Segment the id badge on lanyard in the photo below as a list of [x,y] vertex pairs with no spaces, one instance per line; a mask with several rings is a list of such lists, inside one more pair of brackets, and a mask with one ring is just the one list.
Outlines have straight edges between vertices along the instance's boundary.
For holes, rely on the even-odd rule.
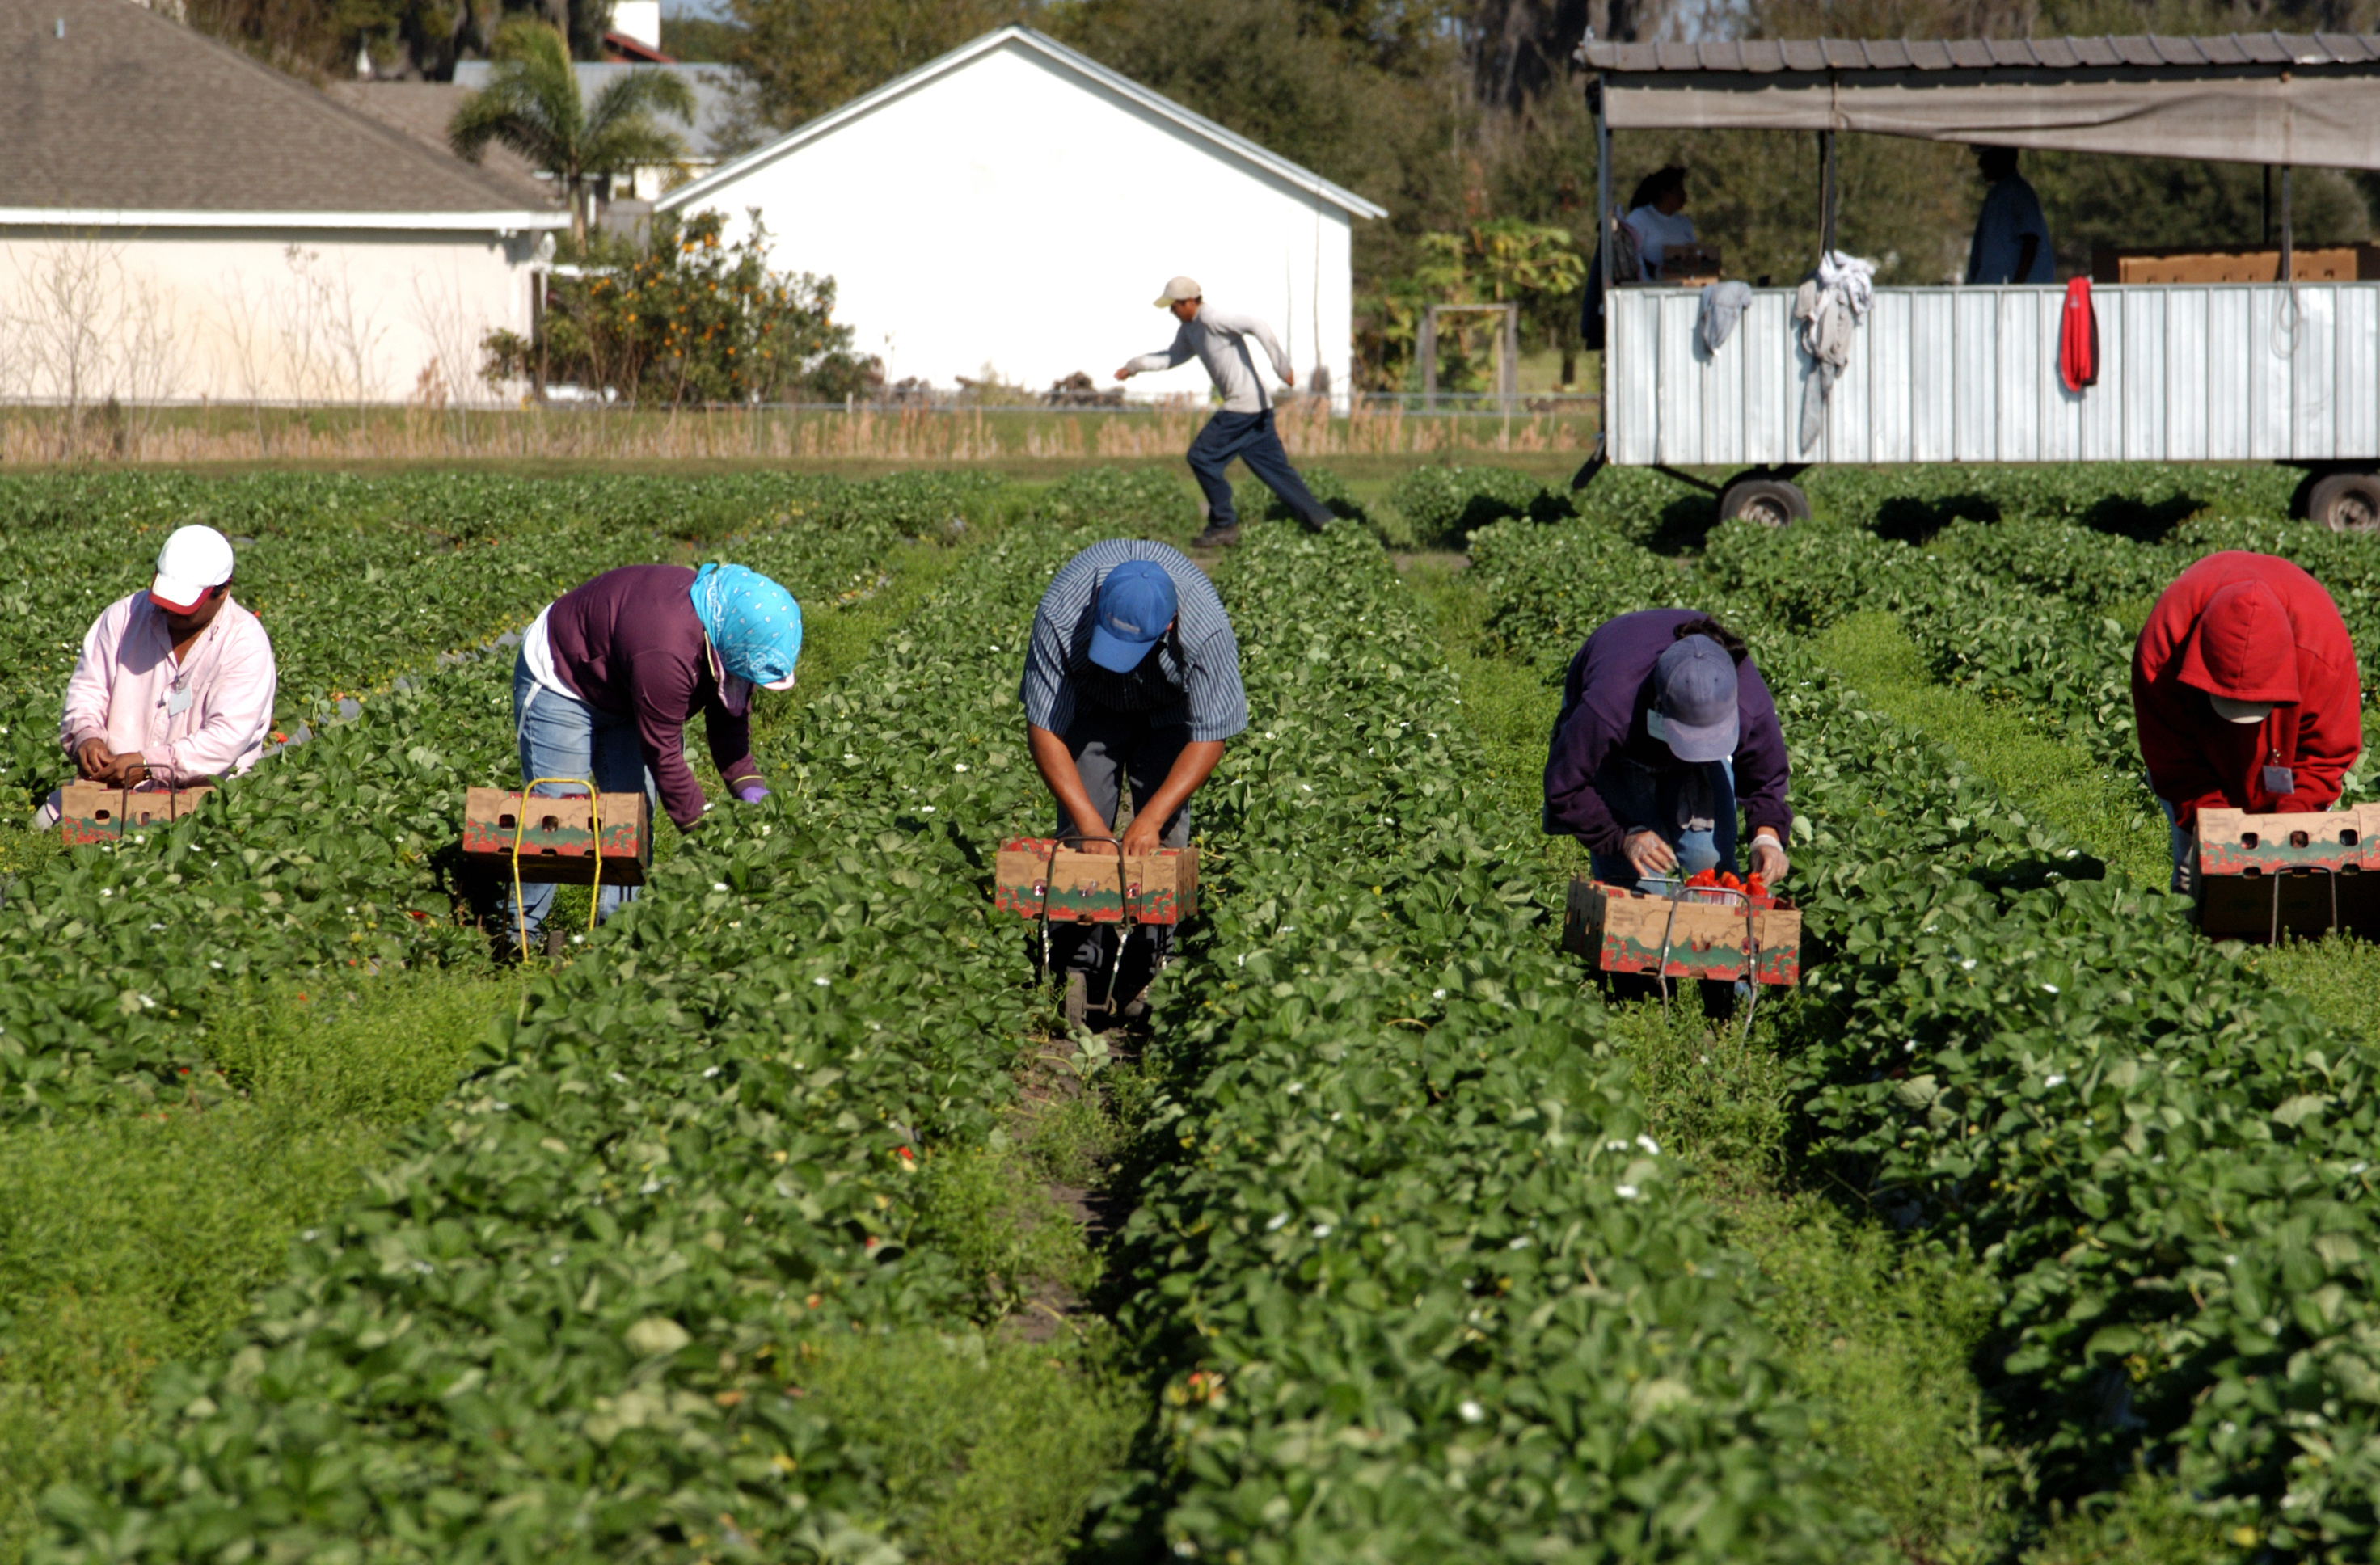
[[2294,792],[2294,769],[2283,766],[2268,764],[2262,767],[2262,789],[2269,795],[2276,798],[2283,797]]
[[185,685],[177,685],[172,688],[165,704],[167,714],[171,717],[179,716],[189,709],[194,699],[193,693]]

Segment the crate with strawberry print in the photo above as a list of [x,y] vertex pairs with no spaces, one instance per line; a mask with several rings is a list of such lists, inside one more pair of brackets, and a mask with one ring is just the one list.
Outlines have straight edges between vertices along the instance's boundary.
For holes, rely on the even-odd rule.
[[607,885],[636,886],[644,884],[651,858],[652,832],[650,798],[643,793],[603,793],[591,804],[587,795],[560,797],[533,796],[524,810],[521,793],[476,787],[467,791],[460,848],[467,863],[510,878],[517,847],[520,879],[524,883],[584,885],[597,881],[597,826],[600,830],[601,883]]
[[128,832],[164,827],[190,814],[213,789],[209,784],[179,789],[144,787],[120,788],[91,782],[74,782],[62,787],[60,800],[60,841],[70,845],[118,842]]
[[995,907],[1036,921],[1045,915],[1058,922],[1120,923],[1127,918],[1135,924],[1176,925],[1196,914],[1197,849],[1193,845],[1142,855],[1123,855],[1117,849],[1083,851],[1056,839],[1013,838],[1002,843],[995,862]]
[[1766,907],[1742,893],[1705,888],[1679,888],[1676,895],[1653,895],[1583,878],[1571,882],[1563,934],[1563,949],[1590,959],[1600,971],[1660,975],[1682,979],[1730,980],[1750,977],[1761,983],[1791,987],[1798,982],[1802,914],[1781,899],[1767,897]]
[[2340,928],[2368,934],[2380,928],[2380,806],[2366,804],[2332,811],[2257,814],[2228,808],[2200,809],[2194,824],[2199,867],[2197,899],[2201,930],[2217,938],[2270,940],[2292,934],[2312,936]]

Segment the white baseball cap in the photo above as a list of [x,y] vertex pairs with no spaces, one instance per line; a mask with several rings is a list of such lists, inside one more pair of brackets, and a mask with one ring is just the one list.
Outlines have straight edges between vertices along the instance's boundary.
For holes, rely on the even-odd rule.
[[1169,308],[1178,301],[1203,298],[1203,291],[1197,282],[1187,276],[1178,275],[1172,278],[1165,285],[1163,293],[1155,302],[1157,308]]
[[155,604],[174,613],[187,613],[195,609],[209,590],[230,580],[234,571],[234,555],[230,541],[215,529],[202,525],[188,525],[176,529],[165,541],[158,556],[150,596]]

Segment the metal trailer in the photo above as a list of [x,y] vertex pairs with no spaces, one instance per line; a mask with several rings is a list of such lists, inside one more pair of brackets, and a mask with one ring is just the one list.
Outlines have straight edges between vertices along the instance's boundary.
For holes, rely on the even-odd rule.
[[2276,283],[2097,286],[2098,382],[2070,393],[2058,374],[2063,286],[1878,287],[1810,443],[1800,441],[1801,408],[1815,362],[1795,339],[1792,288],[1762,288],[1716,353],[1696,342],[1699,289],[1636,284],[1605,290],[1604,434],[1573,487],[1607,465],[1741,467],[1715,491],[1722,514],[1783,526],[1809,513],[1795,477],[1816,464],[2269,460],[2304,469],[2299,508],[2338,530],[2380,529],[2380,282],[2292,282],[2286,173],[2293,164],[2380,168],[2380,36],[1947,42],[1583,44],[1597,124],[1604,256],[1613,254],[1609,134],[1613,128],[1811,128],[1821,138],[1820,249],[1833,248],[1833,134],[1846,129],[1950,140],[2277,164],[2284,170],[2280,277]]

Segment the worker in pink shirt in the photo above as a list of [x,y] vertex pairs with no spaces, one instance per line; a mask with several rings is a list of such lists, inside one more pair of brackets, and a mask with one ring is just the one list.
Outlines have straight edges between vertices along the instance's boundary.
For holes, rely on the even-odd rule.
[[[269,637],[258,619],[229,596],[235,559],[229,540],[212,528],[192,524],[175,530],[160,552],[152,586],[111,604],[91,626],[66,691],[60,739],[81,778],[115,786],[185,786],[248,770],[259,758],[269,729],[277,686],[276,667]],[[55,821],[58,796],[54,794],[44,821]]]

